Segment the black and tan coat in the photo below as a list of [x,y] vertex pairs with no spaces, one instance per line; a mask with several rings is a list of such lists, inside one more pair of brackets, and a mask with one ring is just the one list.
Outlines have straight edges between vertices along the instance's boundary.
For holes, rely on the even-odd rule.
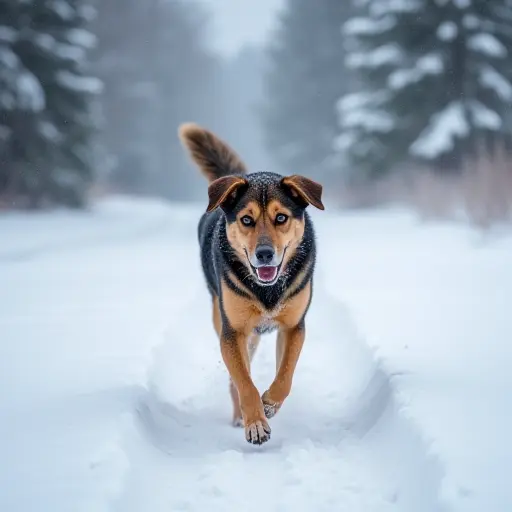
[[[301,176],[283,176],[269,172],[247,173],[244,164],[232,149],[211,132],[194,124],[185,124],[180,127],[179,135],[184,145],[209,182],[208,192],[209,202],[206,212],[200,220],[198,230],[202,266],[213,304],[213,323],[220,340],[221,353],[231,379],[230,389],[234,408],[233,424],[245,427],[246,438],[251,443],[260,444],[269,440],[271,430],[267,421],[279,410],[291,390],[293,376],[305,338],[307,313],[312,297],[312,285],[316,251],[314,230],[306,209],[309,204],[323,210],[321,185]],[[251,378],[250,365],[261,334],[278,330],[276,352],[276,374],[274,380],[261,397]]]

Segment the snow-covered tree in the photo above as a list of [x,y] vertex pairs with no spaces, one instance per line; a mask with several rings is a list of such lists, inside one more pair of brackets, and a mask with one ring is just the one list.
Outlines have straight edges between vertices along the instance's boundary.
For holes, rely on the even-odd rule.
[[313,172],[328,167],[327,157],[331,154],[331,145],[337,129],[337,121],[335,113],[335,103],[340,95],[340,88],[344,92],[350,89],[350,76],[344,67],[344,51],[340,41],[340,26],[349,16],[352,10],[350,2],[337,0],[288,0],[280,17],[278,29],[268,50],[269,63],[265,88],[267,100],[262,109],[262,115],[266,144],[283,171],[292,169],[298,172]]
[[76,207],[83,205],[86,191],[93,177],[93,163],[92,138],[95,128],[93,100],[102,87],[98,80],[87,75],[87,53],[94,43],[94,36],[86,29],[95,12],[86,0],[7,0],[1,4],[6,15],[0,18],[8,20],[11,24],[0,28],[0,81],[3,85],[0,95],[2,155],[5,163],[4,185],[12,194],[28,196],[34,207],[46,200]]
[[348,21],[343,28],[349,50],[347,65],[356,71],[363,84],[361,91],[343,96],[337,105],[341,132],[335,142],[347,168],[364,176],[379,176],[406,162],[418,161],[438,169],[459,169],[464,158],[471,154],[481,139],[488,144],[510,140],[512,132],[511,116],[512,108],[512,3],[508,0],[362,0],[363,12]]
[[45,107],[44,92],[40,83],[33,73],[28,70],[18,56],[15,50],[15,45],[19,38],[19,29],[18,22],[19,12],[17,0],[5,0],[0,5],[0,143],[0,160],[2,164],[0,168],[0,193],[10,192],[17,193],[24,180],[20,172],[16,172],[14,163],[11,159],[11,150],[16,128],[14,124],[16,113],[21,111],[33,113],[39,113]]
[[98,16],[94,27],[99,41],[94,57],[94,68],[105,85],[102,100],[106,123],[105,141],[112,158],[112,171],[109,177],[110,185],[135,193],[155,194],[182,200],[193,195],[195,187],[200,192],[201,178],[192,168],[180,146],[177,134],[177,126],[184,121],[193,120],[213,127],[216,119],[222,117],[221,105],[216,92],[217,60],[208,50],[203,37],[205,32],[199,7],[180,0],[102,0],[98,5]]

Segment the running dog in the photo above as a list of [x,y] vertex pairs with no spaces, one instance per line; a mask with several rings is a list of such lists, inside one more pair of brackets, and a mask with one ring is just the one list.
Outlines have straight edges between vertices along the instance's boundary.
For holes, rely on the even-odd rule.
[[[246,167],[237,154],[223,141],[212,132],[193,123],[184,123],[179,128],[179,137],[186,151],[209,182],[208,191],[209,202],[206,211],[199,220],[198,231],[202,268],[213,305],[213,324],[220,341],[222,357],[230,376],[230,391],[233,404],[233,425],[244,427],[247,441],[253,444],[261,444],[270,440],[271,430],[267,420],[276,414],[291,391],[293,376],[305,338],[306,326],[306,315],[312,299],[312,285],[316,253],[314,228],[306,209],[309,204],[324,211],[321,185],[305,177],[297,175],[285,176],[270,172],[247,173]],[[250,366],[261,335],[278,330],[276,348],[276,374],[272,383],[261,397],[251,378]]]

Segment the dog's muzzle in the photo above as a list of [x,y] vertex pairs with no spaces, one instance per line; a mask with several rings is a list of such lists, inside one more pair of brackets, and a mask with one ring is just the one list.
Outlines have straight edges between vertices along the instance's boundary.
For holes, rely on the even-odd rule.
[[277,280],[282,261],[278,262],[276,260],[276,254],[272,246],[266,244],[262,244],[257,247],[254,253],[254,258],[249,258],[249,262],[259,281],[264,284],[271,284]]

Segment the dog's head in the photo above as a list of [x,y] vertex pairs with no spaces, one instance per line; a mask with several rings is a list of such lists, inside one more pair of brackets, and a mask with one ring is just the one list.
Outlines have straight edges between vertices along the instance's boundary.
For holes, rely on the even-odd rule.
[[260,285],[271,285],[275,283],[296,251],[304,235],[305,223],[305,210],[309,204],[323,210],[321,185],[305,177],[296,175],[284,177],[273,173],[262,172],[243,176],[226,176],[211,182],[208,191],[210,200],[207,211],[211,211],[218,207],[224,211],[227,222],[227,236],[230,244],[240,260],[245,264]]

